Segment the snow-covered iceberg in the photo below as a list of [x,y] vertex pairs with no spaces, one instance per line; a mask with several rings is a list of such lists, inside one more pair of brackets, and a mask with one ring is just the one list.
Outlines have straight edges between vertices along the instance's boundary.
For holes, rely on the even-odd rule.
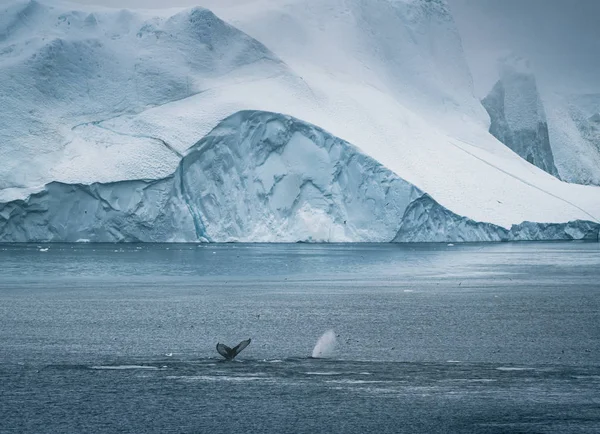
[[227,119],[188,151],[173,175],[157,181],[141,180],[92,185],[52,183],[26,199],[0,204],[0,242],[38,241],[74,241],[85,239],[95,242],[196,242],[201,241],[224,242],[236,241],[249,242],[359,242],[363,241],[378,242],[500,241],[512,239],[598,239],[599,224],[588,222],[574,222],[567,224],[525,224],[510,231],[489,223],[479,223],[452,213],[424,193],[348,143],[314,126],[290,117],[271,113],[249,111],[238,113]]
[[[410,222],[404,216],[410,204],[426,193],[442,210],[470,221],[490,224],[507,230],[525,221],[559,224],[600,219],[600,188],[565,183],[521,158],[489,133],[490,118],[475,95],[457,30],[447,5],[441,0],[207,0],[202,3],[215,10],[128,11],[81,6],[82,10],[43,0],[13,2],[0,8],[0,176],[2,239],[210,241],[390,241]],[[255,140],[248,131],[268,131],[265,142]],[[280,153],[266,155],[267,143],[279,144]],[[447,229],[448,238],[459,239],[460,228]],[[73,207],[73,214],[59,210],[58,203]],[[430,240],[424,233],[414,239]]]
[[82,238],[97,242],[133,241],[176,242],[209,241],[269,241],[273,242],[318,241],[389,241],[394,237],[403,214],[410,202],[422,194],[419,190],[349,144],[316,127],[286,116],[261,112],[241,112],[227,119],[189,150],[173,175],[157,181],[142,180],[90,185],[53,183],[26,199],[0,204],[0,241],[75,241]]

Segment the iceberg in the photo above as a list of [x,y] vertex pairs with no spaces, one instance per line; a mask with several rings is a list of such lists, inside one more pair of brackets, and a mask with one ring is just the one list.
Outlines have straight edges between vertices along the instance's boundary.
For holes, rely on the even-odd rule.
[[0,204],[0,242],[74,242],[84,239],[94,242],[299,242],[449,242],[568,239],[598,239],[599,224],[587,221],[562,224],[523,223],[508,230],[490,223],[477,222],[449,211],[426,194],[350,144],[313,125],[285,115],[256,111],[238,112],[222,122],[209,134],[188,150],[174,174],[159,180],[140,180],[88,185],[53,182],[27,198]]
[[[206,9],[135,11],[79,6],[80,11],[56,2],[15,0],[0,8],[0,229],[2,240],[103,241],[301,241],[484,240],[505,239],[500,232],[483,227],[488,224],[506,231],[526,221],[560,225],[600,219],[600,187],[569,184],[529,163],[489,133],[490,117],[475,94],[460,38],[447,3],[441,0],[205,0]],[[548,230],[523,236],[555,237]],[[441,231],[427,235],[422,229],[428,225]],[[541,146],[539,159],[549,158]],[[534,111],[537,126],[542,113]]]

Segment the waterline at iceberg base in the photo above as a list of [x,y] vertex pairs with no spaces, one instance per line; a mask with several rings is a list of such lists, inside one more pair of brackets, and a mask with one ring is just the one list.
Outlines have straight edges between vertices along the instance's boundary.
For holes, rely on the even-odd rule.
[[0,242],[227,242],[462,242],[532,240],[599,240],[600,223],[579,220],[566,223],[523,222],[508,229],[490,223],[474,221],[456,214],[441,205],[425,192],[401,178],[350,144],[313,125],[285,115],[258,111],[243,111],[230,116],[188,150],[174,174],[159,180],[131,180],[109,183],[80,184],[50,183],[43,190],[24,199],[0,204]]

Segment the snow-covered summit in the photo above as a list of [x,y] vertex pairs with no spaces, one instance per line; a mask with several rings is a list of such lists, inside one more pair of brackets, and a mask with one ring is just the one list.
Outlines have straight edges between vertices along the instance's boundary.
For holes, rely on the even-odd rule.
[[500,82],[504,89],[504,98],[505,116],[508,123],[513,130],[527,130],[536,129],[540,123],[546,123],[546,117],[539,93],[535,77],[528,60],[517,56],[512,55],[501,59],[499,67],[500,71]]
[[207,9],[195,8],[162,18],[125,10],[93,10],[84,12],[31,1],[14,3],[1,12],[0,35],[0,105],[2,113],[0,117],[0,158],[5,163],[0,168],[0,189],[37,186],[53,180],[90,182],[132,178],[161,176],[172,171],[179,161],[178,151],[150,134],[114,134],[102,128],[102,121],[127,114],[134,114],[180,100],[232,82],[242,76],[246,79],[259,79],[285,71],[285,65],[262,44],[218,18]]

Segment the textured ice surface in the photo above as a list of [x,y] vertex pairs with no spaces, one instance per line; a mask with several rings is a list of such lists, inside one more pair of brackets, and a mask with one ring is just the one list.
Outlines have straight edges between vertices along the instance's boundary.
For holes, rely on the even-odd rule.
[[94,184],[90,185],[54,183],[48,184],[43,191],[32,195],[24,201],[18,200],[0,205],[0,240],[12,242],[31,241],[55,241],[76,242],[80,240],[87,240],[93,242],[124,242],[147,241],[181,242],[195,240],[196,234],[193,223],[184,204],[180,204],[172,177],[157,181],[128,181],[106,184]]
[[258,112],[243,112],[224,121],[211,135],[194,146],[182,161],[177,176],[181,178],[181,187],[197,221],[201,222],[210,240],[229,241],[390,241],[397,230],[400,219],[411,200],[420,194],[417,189],[347,143],[315,127],[288,117]]
[[399,230],[394,239],[395,242],[479,242],[502,241],[506,239],[507,230],[489,223],[481,223],[455,214],[442,207],[429,196],[425,195],[411,203],[403,217]]
[[158,242],[235,241],[258,242],[334,241],[339,242],[363,241],[438,242],[568,239],[597,239],[599,225],[589,222],[576,222],[565,224],[544,224],[526,223],[510,230],[488,223],[479,223],[453,213],[440,205],[430,197],[348,143],[314,126],[290,117],[271,113],[248,111],[231,116],[189,150],[173,175],[157,181],[129,181],[91,185],[52,183],[26,199],[0,204],[0,242],[38,241],[65,241],[120,242],[137,241]]
[[491,117],[490,133],[530,163],[553,175],[558,176],[558,172],[554,163],[554,159],[550,142],[546,117],[533,73],[527,70],[525,65],[521,65],[524,61],[523,59],[506,59],[501,69],[501,77],[487,97],[482,102]]

